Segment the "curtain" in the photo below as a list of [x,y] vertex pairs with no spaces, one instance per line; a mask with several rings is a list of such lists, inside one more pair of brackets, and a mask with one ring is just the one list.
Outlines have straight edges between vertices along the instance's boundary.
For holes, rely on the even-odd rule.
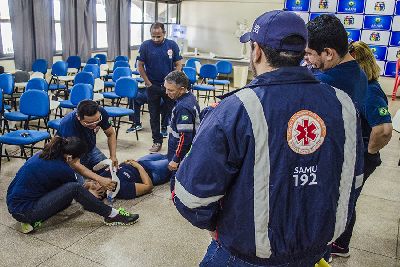
[[55,35],[53,19],[53,1],[45,0],[33,0],[33,4],[35,43],[35,48],[36,58],[46,59],[48,62],[50,68],[53,63],[53,58],[55,47]]
[[94,0],[60,0],[61,16],[62,51],[64,61],[71,55],[77,55],[81,57],[82,62],[86,62],[91,56],[91,47],[93,31],[93,11],[95,7],[94,4]]
[[130,10],[131,0],[105,0],[106,7],[107,25],[107,43],[108,41],[107,57],[110,59],[114,59],[117,55],[122,55],[130,57]]

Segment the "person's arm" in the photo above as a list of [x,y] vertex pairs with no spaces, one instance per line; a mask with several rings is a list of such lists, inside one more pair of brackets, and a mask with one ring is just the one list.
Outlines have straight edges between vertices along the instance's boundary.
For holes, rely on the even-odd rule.
[[133,160],[129,160],[126,162],[136,168],[139,172],[142,183],[135,183],[136,195],[136,196],[140,196],[151,192],[154,187],[152,181],[150,177],[144,168],[137,162]]
[[381,149],[388,144],[392,136],[392,132],[393,128],[391,123],[385,123],[372,127],[372,129],[368,145],[368,153],[373,154],[377,153]]
[[111,125],[108,129],[104,130],[105,135],[106,133],[108,145],[110,156],[111,161],[112,159],[113,165],[113,166],[117,168],[118,166],[118,162],[116,154],[116,143],[117,145],[116,134],[114,129]]
[[183,65],[183,64],[182,60],[178,60],[180,61],[176,61],[175,64],[175,69],[179,71],[182,71]]
[[140,74],[140,75],[143,79],[145,83],[146,88],[147,87],[150,87],[152,84],[149,79],[146,73],[144,66],[145,63],[142,61],[138,60],[138,63],[137,68]]

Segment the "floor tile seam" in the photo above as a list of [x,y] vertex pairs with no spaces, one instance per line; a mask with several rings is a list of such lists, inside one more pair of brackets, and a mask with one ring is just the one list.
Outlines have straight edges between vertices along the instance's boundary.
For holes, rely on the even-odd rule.
[[399,259],[399,254],[398,256],[399,250],[398,252],[399,246],[399,241],[400,225],[400,218],[398,221],[398,227],[397,236],[396,251],[396,258]]
[[68,252],[77,256],[88,260],[94,263],[98,264],[102,266],[106,266],[105,265],[90,258],[86,256],[80,254],[73,251],[69,250],[67,248],[62,250]]
[[49,260],[62,252],[62,250],[59,251],[53,255],[49,257],[45,260],[37,265],[35,266],[37,267],[42,265]]
[[352,246],[350,246],[351,249],[355,249],[356,250],[365,252],[376,255],[391,259],[396,260],[397,260],[397,257],[395,256],[392,257],[392,256],[385,255],[377,252],[372,251],[365,249],[360,248]]

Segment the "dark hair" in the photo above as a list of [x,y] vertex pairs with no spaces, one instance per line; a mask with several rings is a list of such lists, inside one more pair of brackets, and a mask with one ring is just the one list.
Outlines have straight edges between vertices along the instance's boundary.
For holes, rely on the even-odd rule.
[[157,22],[153,23],[152,23],[150,28],[150,32],[154,29],[156,29],[161,28],[163,33],[167,32],[165,31],[165,27],[163,23]]
[[87,153],[88,148],[87,144],[77,137],[71,137],[65,138],[58,136],[54,136],[48,144],[46,144],[42,152],[39,157],[43,159],[48,160],[56,159],[61,157],[65,154],[69,154],[74,158],[78,158],[83,154]]
[[84,119],[84,116],[94,116],[99,110],[99,106],[96,101],[90,100],[83,100],[78,104],[77,109],[77,113],[80,119]]
[[[303,60],[305,54],[304,50],[300,52],[291,51],[283,50],[279,50],[272,48],[268,46],[262,46],[259,44],[260,47],[264,53],[268,62],[270,66],[275,68],[295,66],[299,66],[301,61]],[[306,40],[302,37],[298,35],[292,35],[287,37],[282,40],[282,44],[290,46],[291,45],[297,45],[304,44],[305,47]],[[252,49],[255,43],[251,43]]]
[[165,77],[165,81],[174,83],[179,87],[183,87],[187,89],[189,88],[189,80],[187,76],[183,72],[176,70],[171,72]]
[[307,23],[308,35],[308,47],[316,51],[319,55],[323,52],[325,48],[329,48],[334,49],[338,53],[340,57],[344,57],[348,51],[348,36],[346,31],[343,25],[340,20],[336,16],[324,14],[317,17],[311,21]]

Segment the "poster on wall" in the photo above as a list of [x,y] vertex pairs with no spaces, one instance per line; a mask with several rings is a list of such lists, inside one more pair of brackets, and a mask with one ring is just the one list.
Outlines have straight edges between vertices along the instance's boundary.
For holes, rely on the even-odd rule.
[[338,3],[337,12],[340,13],[362,13],[364,12],[364,8],[365,2],[364,0],[339,0]]
[[389,42],[390,34],[390,32],[386,31],[365,30],[364,30],[362,31],[361,40],[364,42],[368,44],[375,45],[383,45],[387,46]]
[[400,15],[400,1],[397,1],[396,4],[396,8],[395,15]]
[[359,41],[360,39],[361,31],[356,29],[346,29],[346,30],[348,37],[348,41],[349,43],[353,41]]
[[392,31],[400,31],[400,16],[394,16],[392,26]]
[[285,6],[285,8],[291,11],[308,11],[309,9],[310,0],[287,0]]
[[396,74],[396,62],[387,62],[385,68],[384,76],[385,74],[385,76],[389,76],[394,77]]
[[400,59],[400,47],[390,47],[388,48],[387,61],[398,61],[396,60]]
[[376,59],[376,60],[380,61],[384,61],[386,58],[387,47],[385,46],[381,46],[369,45],[370,48],[374,55]]
[[311,0],[311,4],[310,9],[311,12],[328,13],[332,13],[336,12],[337,4],[337,0]]
[[392,20],[392,16],[382,15],[366,15],[364,19],[364,24],[363,28],[365,29],[384,30],[390,30],[391,28]]
[[367,0],[365,8],[365,14],[369,14],[386,15],[393,15],[395,6],[395,1],[393,0]]
[[390,44],[388,45],[393,46],[400,46],[400,31],[396,31],[398,32],[392,32],[390,42]]
[[358,29],[362,28],[363,22],[363,15],[357,14],[336,14],[336,15],[341,21],[345,28],[353,28]]

